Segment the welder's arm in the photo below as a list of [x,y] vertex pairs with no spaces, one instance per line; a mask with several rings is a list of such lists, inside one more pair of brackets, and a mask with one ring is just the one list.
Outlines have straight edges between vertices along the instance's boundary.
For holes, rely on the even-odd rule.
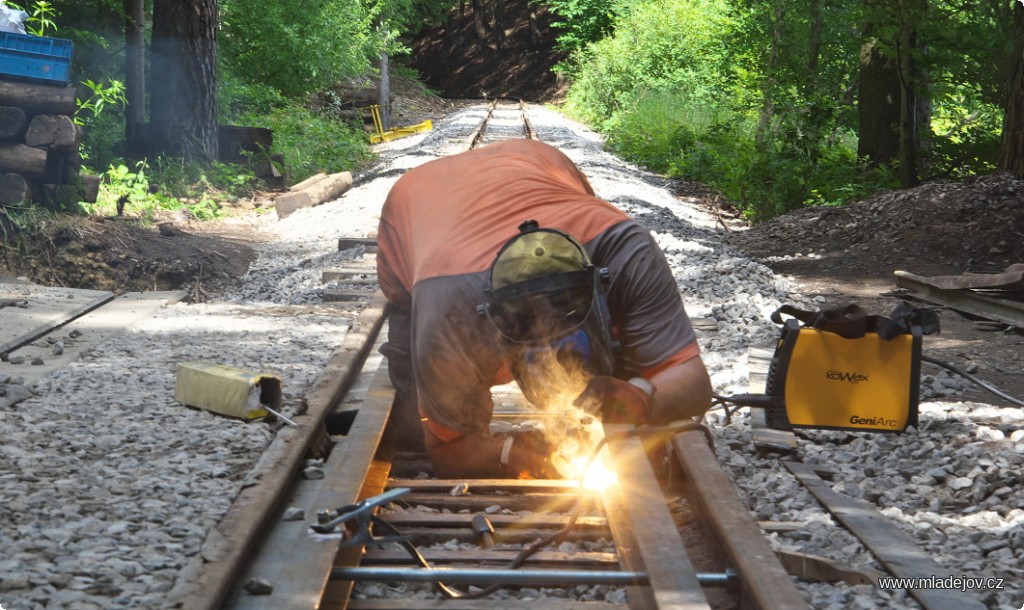
[[712,399],[712,389],[709,375],[701,358],[697,356],[682,363],[662,371],[649,380],[657,388],[652,398],[651,411],[648,423],[661,424],[675,420],[702,416],[710,406]]
[[608,376],[598,376],[591,379],[586,388],[574,401],[574,405],[590,413],[599,414],[605,423],[650,424],[662,424],[675,420],[702,415],[711,404],[711,385],[706,369],[698,356],[687,361],[673,366],[659,373],[649,380],[635,378],[627,381]]
[[475,434],[462,435],[450,441],[444,441],[427,430],[425,436],[426,449],[432,463],[436,476],[443,478],[559,478],[558,474],[550,464],[550,456],[553,449],[536,430],[508,435],[487,436]]

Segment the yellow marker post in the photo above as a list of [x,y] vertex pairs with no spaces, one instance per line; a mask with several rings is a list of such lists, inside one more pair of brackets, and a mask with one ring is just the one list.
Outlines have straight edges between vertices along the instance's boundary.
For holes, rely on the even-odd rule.
[[432,130],[432,121],[429,119],[418,124],[410,126],[400,127],[385,131],[382,123],[379,104],[369,106],[376,134],[370,136],[370,143],[378,143],[392,140],[422,132]]

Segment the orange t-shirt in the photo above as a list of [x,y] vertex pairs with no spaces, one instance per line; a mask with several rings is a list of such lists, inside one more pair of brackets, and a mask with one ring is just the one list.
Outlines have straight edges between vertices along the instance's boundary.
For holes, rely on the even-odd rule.
[[519,224],[526,219],[536,219],[541,227],[561,229],[584,244],[607,228],[629,218],[623,212],[596,197],[586,178],[565,155],[550,145],[526,139],[495,143],[466,153],[443,158],[408,171],[392,188],[383,207],[378,234],[378,247],[390,269],[390,275],[408,292],[420,281],[434,277],[488,270],[499,248],[514,235]]
[[698,355],[694,332],[684,310],[672,272],[652,236],[619,209],[595,196],[587,179],[565,155],[550,145],[528,140],[511,140],[430,162],[407,172],[393,187],[382,210],[378,234],[378,280],[395,313],[389,331],[389,352],[410,359],[412,379],[393,379],[396,386],[407,384],[401,394],[414,397],[425,426],[445,441],[464,433],[485,431],[492,415],[490,389],[506,371],[496,329],[475,308],[483,301],[489,268],[501,247],[517,233],[520,222],[536,219],[542,228],[557,228],[573,236],[583,245],[595,265],[610,269],[607,301],[621,349],[615,360],[628,374],[649,376]]

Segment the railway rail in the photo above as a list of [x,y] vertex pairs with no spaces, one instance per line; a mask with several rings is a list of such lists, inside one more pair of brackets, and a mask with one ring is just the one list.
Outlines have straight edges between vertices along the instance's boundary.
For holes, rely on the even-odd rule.
[[[492,608],[494,602],[483,595],[500,586],[573,588],[597,585],[625,588],[610,601],[551,600],[553,608],[711,608],[716,606],[769,609],[806,608],[805,602],[756,525],[741,504],[703,434],[692,424],[638,434],[624,426],[605,426],[608,449],[613,456],[619,482],[601,490],[588,490],[575,480],[441,480],[421,477],[431,469],[425,455],[398,452],[387,423],[393,397],[385,362],[377,349],[386,334],[386,303],[380,291],[374,292],[373,242],[339,242],[340,248],[362,245],[367,249],[362,262],[324,273],[352,288],[325,296],[325,300],[350,300],[362,297],[366,305],[327,368],[306,396],[306,413],[294,418],[299,427],[282,430],[261,463],[264,473],[257,485],[245,489],[222,522],[217,538],[222,542],[205,568],[199,585],[183,602],[184,608]],[[498,139],[537,138],[523,103],[492,102],[463,140],[446,147],[452,151],[464,151]],[[680,519],[670,509],[663,473],[652,467],[652,453],[671,460],[674,472],[684,473],[690,505],[708,517],[696,528],[691,519]],[[449,599],[362,599],[368,595],[355,595],[357,582],[420,582],[446,590]],[[539,418],[512,390],[496,402],[495,425],[516,425]],[[355,415],[345,435],[328,436],[325,423],[328,412],[347,411]],[[688,544],[702,547],[695,561],[679,530],[691,520]],[[537,601],[502,599],[501,607],[529,608]],[[586,552],[546,544],[568,542],[598,549]],[[438,550],[436,544],[457,540],[463,547],[455,550]]]

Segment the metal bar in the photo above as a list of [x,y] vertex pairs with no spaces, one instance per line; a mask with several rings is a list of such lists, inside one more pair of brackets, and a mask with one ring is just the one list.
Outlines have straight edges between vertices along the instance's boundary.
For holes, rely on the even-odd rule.
[[995,320],[1014,327],[1024,328],[1024,306],[1005,300],[989,297],[967,289],[941,289],[927,283],[926,278],[907,272],[898,270],[894,272],[897,285],[920,293],[922,299],[957,310]]
[[526,104],[521,99],[519,102],[519,107],[521,111],[524,124],[524,130],[527,138],[533,140],[538,140],[538,137],[528,116]]
[[487,123],[499,101],[495,100],[488,106],[485,117],[483,119],[464,142],[462,147],[461,152],[467,152],[475,147],[483,136],[485,132]]
[[[862,499],[846,496],[835,491],[818,476],[811,465],[797,462],[783,461],[784,466],[808,489],[815,498],[870,550],[895,577],[919,581],[944,578],[952,575],[949,569],[939,564],[918,546],[914,539],[899,529],[876,510],[872,504]],[[930,589],[912,588],[906,590],[925,610],[983,610],[986,606],[969,592],[952,589]]]
[[[622,496],[622,509],[608,516],[623,563],[628,568],[637,569],[637,561],[641,562],[650,579],[651,593],[656,608],[680,610],[710,610],[710,606],[700,586],[697,576],[665,500],[663,492],[640,438],[633,437],[608,443],[620,484],[615,486]],[[612,435],[628,431],[633,427],[623,424],[604,424],[605,434]],[[636,541],[624,547],[618,546],[623,534]]]
[[793,610],[809,608],[756,523],[742,504],[732,483],[719,464],[701,431],[688,431],[676,435],[672,440],[672,448],[689,481],[696,489],[701,508],[726,553],[741,576],[743,596],[761,610]]
[[[382,356],[377,351],[371,357],[379,363],[366,396],[359,405],[359,411],[347,435],[339,438],[323,466],[324,479],[314,482],[304,482],[310,493],[297,492],[292,501],[301,500],[301,504],[292,504],[303,508],[307,516],[306,521],[277,521],[275,526],[265,537],[259,552],[248,567],[242,580],[260,578],[271,583],[275,589],[269,595],[251,596],[238,589],[225,607],[249,610],[303,610],[317,607],[329,579],[330,571],[342,540],[339,534],[312,535],[308,521],[320,510],[349,505],[355,502],[371,467],[388,419],[394,394]],[[386,334],[383,329],[377,341],[382,342]]]
[[326,415],[349,389],[358,377],[362,364],[370,353],[384,323],[385,298],[380,291],[363,310],[347,334],[341,346],[332,355],[325,372],[306,394],[307,412],[295,418],[302,427],[282,429],[255,469],[264,473],[257,484],[243,489],[207,542],[211,551],[196,556],[195,580],[182,587],[179,607],[201,610],[220,608],[246,567],[247,560],[257,545],[259,532],[270,523],[285,500],[287,492],[303,458],[311,447]]
[[[451,584],[478,584],[482,583],[503,585],[538,586],[612,585],[616,586],[649,584],[648,575],[642,572],[586,570],[501,569],[436,567],[428,569],[418,568],[355,567],[351,568],[334,568],[331,573],[331,580],[375,581],[380,582],[411,582],[430,583],[443,582]],[[735,575],[728,573],[702,573],[697,575],[700,585],[710,587],[727,587]]]

